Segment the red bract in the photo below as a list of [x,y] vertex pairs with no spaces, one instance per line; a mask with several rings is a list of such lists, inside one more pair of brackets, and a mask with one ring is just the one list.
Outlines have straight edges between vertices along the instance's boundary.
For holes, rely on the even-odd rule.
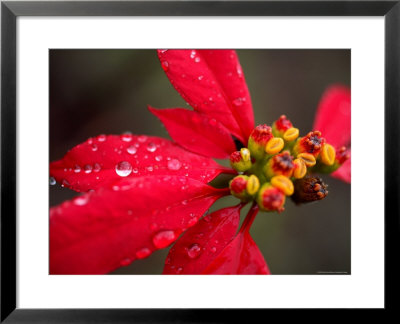
[[[207,214],[208,209],[215,201],[230,193],[228,188],[216,189],[208,183],[222,173],[236,174],[235,170],[220,165],[211,158],[228,158],[236,149],[234,138],[246,145],[254,126],[253,113],[250,97],[241,67],[234,50],[159,50],[158,54],[163,68],[172,84],[195,111],[179,108],[157,110],[149,107],[150,111],[162,121],[174,142],[157,137],[130,135],[99,135],[73,148],[61,160],[50,163],[50,174],[62,185],[84,194],[50,209],[50,274],[98,274],[107,273],[134,260],[146,258],[155,250],[165,248],[176,242],[169,252],[163,274],[270,274],[268,267],[249,231],[259,208],[255,202],[239,230],[240,211],[246,204],[250,195],[255,195],[260,185],[255,175],[243,176],[246,186],[242,203]],[[350,91],[343,87],[336,86],[326,92],[319,107],[314,129],[323,132],[326,138],[337,150],[336,158],[340,157],[340,147],[350,143]],[[244,168],[251,162],[248,148],[237,151],[238,164]],[[350,167],[335,172],[338,177],[350,182]],[[280,189],[290,191],[290,184],[277,177],[275,183]],[[273,152],[276,146],[268,148]]]
[[[349,148],[351,144],[351,94],[350,89],[340,85],[336,85],[327,89],[323,95],[319,104],[316,115],[313,128],[322,132],[327,140],[338,150],[344,146]],[[349,157],[339,169],[331,175],[346,182],[351,183],[351,157]],[[348,153],[350,156],[350,149]]]

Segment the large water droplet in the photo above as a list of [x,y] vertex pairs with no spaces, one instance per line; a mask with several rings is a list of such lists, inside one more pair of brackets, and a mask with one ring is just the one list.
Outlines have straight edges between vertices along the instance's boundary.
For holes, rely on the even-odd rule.
[[135,253],[137,259],[142,259],[147,257],[151,254],[151,250],[148,248],[143,248],[139,250]]
[[168,165],[167,163],[168,169],[176,171],[180,169],[182,165],[180,161],[176,159],[170,159],[172,160],[168,161]]
[[91,173],[93,169],[94,168],[90,165],[85,165],[84,168],[84,172],[87,174]]
[[201,251],[201,250],[200,246],[196,243],[194,244],[193,244],[188,248],[187,253],[189,257],[189,258],[193,259],[198,257],[200,255]]
[[133,145],[132,145],[127,148],[127,152],[132,155],[136,154],[137,150],[137,148]]
[[174,231],[170,230],[165,230],[167,231],[162,231],[157,233],[153,238],[153,240],[152,240],[155,247],[160,249],[163,248],[164,248],[171,244],[176,238]]
[[126,161],[121,161],[123,162],[120,162],[116,165],[115,170],[117,174],[118,175],[122,177],[126,177],[130,175],[132,171],[132,167],[130,163]]
[[51,185],[55,185],[56,183],[56,181],[54,177],[50,177],[49,180],[49,184]]
[[155,143],[151,142],[149,143],[148,143],[147,147],[147,151],[151,152],[155,152],[157,149],[157,147]]

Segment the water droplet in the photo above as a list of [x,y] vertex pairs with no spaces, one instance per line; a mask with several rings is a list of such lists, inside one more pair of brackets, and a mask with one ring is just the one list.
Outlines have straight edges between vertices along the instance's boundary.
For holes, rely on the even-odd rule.
[[153,170],[153,167],[152,166],[149,166],[145,168],[150,172],[154,171]]
[[116,165],[115,170],[117,174],[118,175],[122,177],[126,177],[130,175],[132,171],[132,167],[130,163],[126,161],[121,161],[123,162],[120,162]]
[[127,152],[132,155],[136,153],[137,152],[137,148],[133,145],[132,145],[127,148]]
[[165,72],[167,72],[169,68],[169,63],[167,61],[163,61],[162,63],[162,67]]
[[159,162],[162,161],[163,157],[160,155],[159,155],[155,157],[155,160]]
[[188,221],[187,226],[190,227],[194,226],[197,222],[197,218],[195,217],[192,218]]
[[[182,203],[182,205],[187,205],[188,203],[188,201],[187,200],[183,200]],[[184,186],[181,188],[186,189]]]
[[157,149],[156,143],[155,145],[153,142],[150,142],[147,146],[147,151],[151,152],[155,152]]
[[91,148],[93,152],[94,151],[97,151],[98,150],[98,146],[96,144],[92,144]]
[[49,180],[49,184],[51,185],[55,185],[56,183],[56,181],[54,177],[50,177]]
[[180,161],[176,159],[171,159],[172,160],[168,161],[168,164],[167,165],[168,169],[176,171],[180,169],[182,165]]
[[201,250],[200,246],[196,243],[194,244],[193,244],[188,248],[187,253],[189,257],[189,258],[193,259],[198,257],[200,255],[201,251]]
[[91,173],[93,169],[94,168],[90,165],[85,165],[84,168],[84,172],[87,174]]
[[178,274],[182,272],[183,270],[183,268],[182,267],[178,267],[176,270],[177,275]]
[[128,258],[124,258],[126,259],[121,260],[120,265],[122,266],[126,266],[130,264],[131,264],[132,260]]
[[190,58],[194,59],[196,55],[196,51],[194,50],[192,50],[190,56]]
[[75,165],[74,170],[75,173],[79,173],[81,171],[81,167],[79,165]]
[[129,142],[132,141],[132,135],[130,134],[124,133],[126,134],[123,134],[120,136],[121,140],[125,142]]
[[195,59],[194,59],[196,63],[199,63],[201,61],[200,57],[195,57]]
[[78,206],[82,206],[86,204],[88,201],[88,197],[87,195],[83,195],[85,196],[76,197],[73,201],[74,204]]
[[215,248],[217,247],[211,247],[211,249],[210,249],[212,253],[215,253],[217,249]]
[[99,172],[101,169],[101,167],[99,163],[95,163],[93,169],[94,172]]
[[153,240],[152,240],[155,247],[160,249],[163,248],[164,248],[171,244],[176,238],[174,231],[170,230],[165,230],[167,231],[162,231],[157,233],[153,238]]
[[236,106],[241,106],[245,100],[243,99],[245,98],[237,98],[233,100],[233,104]]
[[99,134],[96,138],[99,142],[103,142],[106,141],[106,135],[102,134],[100,136]]
[[138,169],[137,168],[133,168],[132,171],[133,173],[137,174],[138,173]]
[[239,77],[241,77],[243,74],[242,70],[240,65],[237,65],[236,70]]
[[142,135],[138,137],[138,141],[141,143],[143,143],[147,141],[147,136],[146,135]]
[[137,259],[142,259],[147,257],[151,254],[151,250],[148,248],[143,248],[139,250],[135,253]]
[[204,77],[205,76],[202,75],[198,76],[198,80],[201,81]]

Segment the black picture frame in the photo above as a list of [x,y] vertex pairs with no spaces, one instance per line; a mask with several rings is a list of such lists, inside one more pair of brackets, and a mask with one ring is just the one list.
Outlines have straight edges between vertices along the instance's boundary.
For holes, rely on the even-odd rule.
[[[16,309],[16,161],[16,42],[17,38],[16,19],[20,16],[382,16],[385,20],[385,213],[385,311],[396,308],[393,296],[397,286],[398,277],[394,263],[398,259],[399,235],[399,175],[400,82],[400,1],[262,1],[128,1],[118,2],[104,1],[100,2],[70,1],[1,1],[1,8],[1,318],[1,322],[10,323],[77,323],[98,322],[107,323],[116,322],[120,323],[131,322],[137,323],[160,322],[188,323],[201,322],[232,322],[238,319],[238,313],[248,314],[252,312],[251,316],[262,316],[266,310],[224,309],[205,310],[182,309]],[[373,260],[371,260],[371,269],[365,269],[373,274]],[[370,190],[383,190],[372,185]]]

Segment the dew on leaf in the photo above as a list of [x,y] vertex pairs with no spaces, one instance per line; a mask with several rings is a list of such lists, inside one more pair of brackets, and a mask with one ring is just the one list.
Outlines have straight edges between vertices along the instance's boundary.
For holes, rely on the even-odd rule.
[[117,174],[118,175],[122,177],[126,177],[130,175],[132,171],[132,166],[129,162],[125,161],[121,161],[123,162],[120,162],[116,165],[115,170]]
[[155,152],[157,149],[156,143],[155,145],[153,142],[149,142],[151,143],[148,143],[147,147],[147,151],[151,152]]
[[163,61],[162,63],[162,67],[165,72],[167,72],[169,69],[169,63],[167,61]]
[[143,143],[147,141],[147,136],[146,135],[142,135],[138,137],[138,141],[141,143]]
[[200,255],[201,251],[201,250],[200,246],[196,243],[194,244],[193,244],[188,248],[187,253],[189,257],[189,258],[193,259],[198,257]]
[[153,238],[153,240],[152,240],[155,247],[159,249],[164,248],[171,244],[176,238],[174,231],[170,230],[165,230],[167,231],[162,231],[157,233]]
[[129,142],[132,141],[132,135],[130,134],[125,134],[127,133],[123,134],[120,136],[121,140],[125,142]]
[[85,196],[76,197],[73,201],[74,204],[78,206],[82,206],[86,204],[87,203],[89,198],[88,197],[87,195]]
[[101,167],[99,163],[95,163],[93,167],[93,171],[95,172],[99,172],[101,169]]
[[106,135],[102,134],[100,136],[99,134],[96,138],[99,142],[103,142],[106,141]]
[[137,152],[137,148],[133,145],[132,145],[127,148],[127,152],[132,155],[136,153]]
[[135,253],[136,258],[138,259],[142,259],[147,257],[151,254],[151,250],[148,248],[143,248],[139,250]]
[[180,169],[182,165],[180,161],[176,159],[170,159],[172,160],[168,161],[167,165],[168,169],[175,171],[179,170]]
[[121,259],[120,264],[122,266],[126,266],[132,263],[132,260],[128,258],[126,258],[122,260]]

